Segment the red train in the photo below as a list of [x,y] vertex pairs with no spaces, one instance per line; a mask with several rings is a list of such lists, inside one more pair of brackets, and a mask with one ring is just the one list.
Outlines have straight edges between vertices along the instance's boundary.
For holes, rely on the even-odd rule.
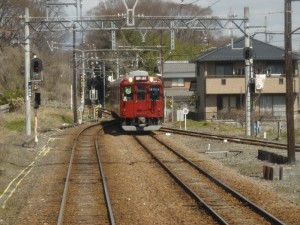
[[163,117],[163,91],[162,82],[159,78],[148,76],[148,72],[139,70],[131,72],[127,75],[111,83],[111,110],[113,116],[120,118],[122,128],[126,131],[146,131],[157,130],[161,128]]

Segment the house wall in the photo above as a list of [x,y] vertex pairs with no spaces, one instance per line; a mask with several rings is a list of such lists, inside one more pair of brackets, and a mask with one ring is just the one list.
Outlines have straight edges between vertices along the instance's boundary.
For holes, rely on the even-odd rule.
[[[205,80],[206,86],[206,94],[236,94],[245,93],[245,78],[243,77],[209,77],[207,76]],[[270,76],[265,79],[265,80],[263,89],[259,92],[264,93],[286,93],[286,78],[282,76]],[[294,77],[294,92],[299,92],[299,84],[298,77]],[[258,89],[255,93],[259,93]]]
[[203,114],[207,120],[210,119],[216,119],[217,117],[217,96],[215,95],[210,95],[206,97],[206,105],[205,110]]
[[164,87],[173,88],[180,89],[189,89],[190,85],[190,82],[193,80],[195,80],[195,78],[184,78],[184,86],[172,86],[174,87],[170,86],[172,85],[172,78],[165,78],[163,79],[164,85]]
[[[196,107],[198,114],[198,119],[201,120],[211,119],[217,115],[217,95],[233,95],[240,94],[244,95],[245,91],[245,77],[240,75],[224,76],[215,76],[215,62],[210,62],[202,63],[197,63],[196,70],[197,89],[196,94]],[[257,97],[262,94],[267,95],[285,95],[286,91],[286,80],[285,76],[281,75],[268,75],[265,80],[263,89],[260,91],[256,90],[255,92]],[[294,107],[296,113],[298,109],[298,104],[300,101],[298,94],[299,92],[299,80],[298,69],[296,74],[294,77],[294,91],[296,95],[296,99]],[[259,112],[259,108],[257,106],[255,110]],[[261,64],[265,64],[262,61]],[[294,66],[297,68],[299,66]]]
[[206,77],[205,81],[206,85],[206,94],[236,94],[245,93],[245,79],[244,77],[240,77],[234,78],[233,77],[227,78],[210,77]]

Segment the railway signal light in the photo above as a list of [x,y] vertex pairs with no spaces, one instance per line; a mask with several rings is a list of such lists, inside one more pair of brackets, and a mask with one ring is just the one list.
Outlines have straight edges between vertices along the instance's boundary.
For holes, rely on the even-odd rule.
[[248,60],[252,58],[253,53],[253,49],[250,47],[245,47],[243,50],[243,56],[245,60]]
[[255,93],[255,82],[252,82],[250,83],[249,84],[250,93]]
[[34,103],[34,108],[37,109],[38,109],[41,104],[41,93],[36,92],[35,94]]
[[43,64],[41,59],[37,58],[33,58],[31,62],[31,72],[30,76],[31,80],[36,81],[41,81],[42,79],[42,73],[41,73],[43,69]]

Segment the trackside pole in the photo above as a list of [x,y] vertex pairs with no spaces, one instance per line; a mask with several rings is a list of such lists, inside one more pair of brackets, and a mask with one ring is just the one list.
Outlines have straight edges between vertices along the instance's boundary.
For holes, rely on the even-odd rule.
[[29,90],[30,72],[30,50],[29,33],[29,24],[28,26],[29,18],[29,8],[26,7],[25,10],[25,42],[24,46],[25,50],[25,109],[25,117],[26,123],[25,125],[26,135],[29,136],[31,135],[31,116],[30,103]]
[[35,138],[34,139],[36,145],[38,142],[38,134],[37,130],[38,124],[38,109],[35,109],[34,125],[34,130]]

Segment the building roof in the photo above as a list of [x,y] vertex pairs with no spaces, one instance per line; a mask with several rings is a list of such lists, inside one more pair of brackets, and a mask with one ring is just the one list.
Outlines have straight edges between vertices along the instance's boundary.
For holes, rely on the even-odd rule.
[[[208,51],[200,55],[194,59],[189,62],[194,62],[214,61],[224,61],[243,60],[243,50],[245,43],[244,38],[241,38],[225,46]],[[255,39],[251,39],[250,44],[253,49],[253,60],[278,60],[282,61],[284,58],[285,52],[283,48],[277,47],[272,45]],[[293,53],[293,60],[299,59],[299,55]]]
[[[163,64],[164,66],[163,70],[164,72],[164,78],[195,78],[195,65],[192,63],[187,62],[189,61],[167,61]],[[160,69],[160,66],[159,67]]]
[[179,72],[177,73],[184,72],[195,72],[195,65],[192,63],[187,62],[189,61],[166,61],[164,64],[164,72]]

